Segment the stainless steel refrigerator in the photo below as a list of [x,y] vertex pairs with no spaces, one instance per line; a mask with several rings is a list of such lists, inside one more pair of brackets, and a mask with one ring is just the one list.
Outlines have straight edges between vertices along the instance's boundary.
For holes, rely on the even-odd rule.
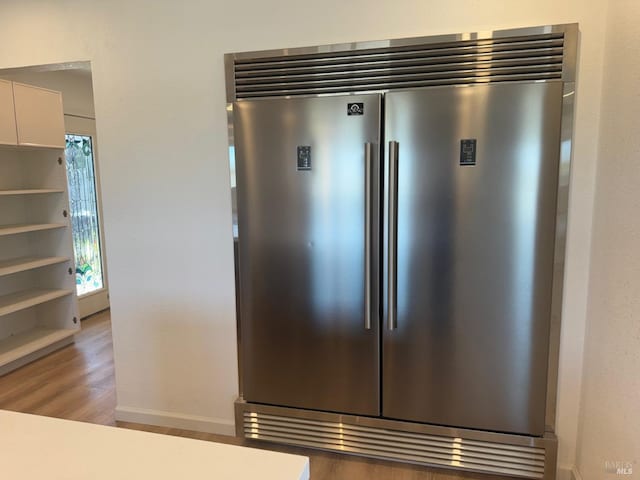
[[[547,408],[554,269],[557,235],[563,105],[566,86],[561,78],[388,88],[373,93],[335,92],[330,95],[264,95],[269,80],[257,84],[257,93],[232,102],[238,218],[239,327],[243,401],[252,404],[388,420],[535,437],[544,437]],[[251,79],[240,62],[235,68],[236,89]],[[251,67],[268,79],[275,60],[267,55],[266,64]],[[305,57],[291,59],[302,69]]]

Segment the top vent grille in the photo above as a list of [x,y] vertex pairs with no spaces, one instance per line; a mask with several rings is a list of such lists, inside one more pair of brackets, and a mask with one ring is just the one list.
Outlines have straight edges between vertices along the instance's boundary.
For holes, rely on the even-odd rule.
[[492,82],[546,80],[560,79],[562,75],[564,54],[564,32],[549,34],[405,46],[260,58],[234,59],[235,99],[375,91],[445,85],[457,85]]

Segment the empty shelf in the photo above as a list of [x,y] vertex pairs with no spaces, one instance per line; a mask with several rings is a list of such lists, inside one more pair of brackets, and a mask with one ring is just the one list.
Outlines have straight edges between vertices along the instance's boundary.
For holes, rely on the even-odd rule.
[[0,190],[0,196],[28,195],[46,194],[59,193],[64,193],[64,189],[18,189],[14,190]]
[[12,235],[16,234],[32,232],[36,231],[63,228],[67,226],[65,224],[57,223],[45,223],[41,224],[32,224],[10,225],[0,226],[0,236],[7,235]]
[[32,289],[18,292],[2,296],[0,296],[0,316],[6,315],[50,301],[59,298],[72,294],[73,290],[63,289]]
[[64,339],[73,336],[77,331],[73,329],[54,329],[36,328],[31,330],[7,337],[0,340],[0,367],[38,351]]
[[3,276],[47,266],[66,262],[70,259],[67,257],[22,257],[13,259],[0,261],[0,277]]

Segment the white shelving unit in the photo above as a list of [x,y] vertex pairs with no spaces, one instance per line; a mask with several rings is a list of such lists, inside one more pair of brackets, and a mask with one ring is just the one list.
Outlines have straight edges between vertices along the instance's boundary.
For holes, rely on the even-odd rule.
[[57,193],[64,193],[64,190],[56,189],[24,189],[20,190],[0,190],[0,196],[5,196],[26,195],[44,194]]
[[12,124],[8,119],[0,123],[0,188],[0,376],[12,370],[73,342],[73,337],[80,327],[75,290],[75,274],[64,151],[64,133],[61,95],[57,92],[0,80],[0,118],[15,118],[15,136],[1,128],[10,129]]
[[0,226],[0,236],[9,235],[13,235],[21,233],[25,233],[43,230],[48,230],[60,228],[66,228],[66,224],[54,223],[35,223],[33,224],[24,224],[8,225]]
[[6,315],[35,306],[59,298],[73,294],[72,290],[58,289],[45,289],[35,288],[16,292],[6,295],[0,297],[0,316]]
[[70,259],[67,257],[58,257],[54,256],[52,257],[22,257],[1,261],[0,262],[0,277],[30,270],[51,265],[68,262]]

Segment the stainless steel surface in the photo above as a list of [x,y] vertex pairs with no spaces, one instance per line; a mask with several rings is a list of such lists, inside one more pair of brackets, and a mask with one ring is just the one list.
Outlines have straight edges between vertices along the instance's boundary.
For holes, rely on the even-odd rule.
[[[410,45],[387,45],[369,48],[349,49],[340,52],[335,50],[314,51],[310,53],[297,54],[290,49],[286,55],[278,55],[271,58],[260,57],[261,51],[253,58],[236,58],[239,73],[252,71],[257,69],[270,73],[278,72],[280,68],[289,66],[303,69],[309,66],[346,65],[356,63],[352,69],[358,71],[361,63],[368,62],[364,66],[375,67],[380,61],[389,62],[395,60],[408,61],[424,55],[416,55],[416,52],[426,52],[425,58],[431,58],[431,63],[441,63],[435,58],[435,54],[444,57],[452,63],[457,64],[473,58],[478,54],[496,53],[498,61],[511,58],[511,54],[504,56],[505,52],[547,49],[542,52],[547,55],[559,53],[554,48],[562,47],[562,32],[540,33],[525,37],[520,36],[480,39],[457,39],[453,41],[434,42],[427,36],[424,42],[415,41]],[[522,53],[513,58],[528,57],[528,53]],[[413,65],[425,63],[413,61],[408,63]],[[387,68],[397,63],[386,63]],[[245,73],[242,77],[250,76]]]
[[[379,144],[380,95],[341,97],[241,101],[234,104],[234,136],[237,147],[235,152],[238,186],[240,290],[244,397],[254,402],[369,415],[379,415],[379,324],[374,321],[368,331],[362,328],[365,316],[364,248],[365,244],[365,181],[363,143]],[[298,171],[296,154],[298,146],[309,146],[311,150],[311,170]],[[347,103],[363,102],[364,115],[347,116]],[[372,257],[377,258],[377,246],[372,244]],[[377,275],[378,265],[372,265],[372,276]]]
[[[397,262],[397,330],[383,333],[383,417],[496,431],[536,435],[544,433],[550,306],[555,230],[562,82],[522,84],[503,84],[387,93],[385,100],[385,136],[403,147],[398,167]],[[460,139],[477,139],[477,165],[460,166]]]
[[[227,113],[227,128],[229,148],[230,188],[232,211],[232,228],[234,259],[234,277],[236,317],[237,345],[237,352],[241,352],[242,338],[240,315],[241,298],[240,297],[240,282],[239,259],[237,231],[237,205],[236,186],[235,163],[235,144],[233,132],[233,104],[228,104],[226,109]],[[243,395],[242,387],[243,381],[242,355],[238,354],[237,358],[238,374],[239,396]],[[230,78],[226,77],[228,82]],[[230,87],[227,82],[227,88]]]
[[373,144],[367,141],[364,146],[365,178],[365,230],[364,234],[365,240],[365,269],[364,273],[365,291],[365,329],[371,329],[372,319],[372,267],[372,246],[375,234],[372,229],[373,223],[373,194],[375,187],[373,184],[373,169],[377,167],[372,163],[374,156]]
[[520,81],[561,79],[567,82],[575,81],[575,59],[577,32],[577,24],[560,25],[376,41],[229,54],[225,56],[227,71],[227,102],[242,98],[293,95],[324,95],[349,92],[358,93],[401,88],[496,81]]
[[562,80],[566,83],[575,83],[576,79],[576,74],[578,50],[578,46],[580,31],[579,33],[578,22],[561,26],[564,35],[563,62]]
[[360,78],[382,74],[381,70],[388,70],[383,74],[388,74],[391,68],[402,74],[414,74],[426,71],[454,71],[467,70],[472,66],[482,70],[528,66],[549,66],[562,63],[563,49],[563,41],[560,33],[557,38],[541,41],[514,42],[508,45],[508,49],[493,42],[476,42],[472,45],[458,46],[447,48],[417,48],[412,51],[402,50],[380,53],[376,51],[337,57],[333,54],[311,57],[301,60],[293,59],[254,63],[237,63],[235,77],[239,85],[275,83],[284,79],[301,80],[310,80],[349,78]]
[[[468,40],[525,37],[532,35],[563,33],[563,47],[537,48],[538,65],[557,64],[558,56],[562,54],[562,79],[565,83],[562,116],[561,138],[562,144],[558,177],[554,260],[548,357],[548,370],[546,390],[546,432],[553,432],[555,425],[555,409],[557,386],[557,376],[564,263],[569,177],[572,143],[572,127],[575,79],[579,33],[577,24],[560,25],[498,31],[490,31],[441,36],[353,43],[336,45],[231,54],[225,55],[228,106],[230,158],[233,174],[235,165],[234,156],[233,102],[235,98],[235,79],[245,78],[252,73],[240,70],[235,72],[236,60],[264,59],[272,62],[274,57],[286,57],[320,54],[333,51],[336,55],[335,61],[324,66],[317,63],[314,65],[318,80],[347,67],[340,57],[357,53],[363,50],[380,49],[382,54],[389,47],[442,44]],[[490,62],[499,67],[512,67],[522,65],[522,57],[529,57],[529,61],[533,63],[528,51],[524,50],[519,53],[494,51],[492,57],[484,59],[480,56],[468,53],[452,57],[455,71],[463,70],[474,56],[474,65],[480,69],[488,67]],[[545,443],[546,457],[545,478],[555,478],[556,441],[552,434],[548,433],[539,439]],[[358,424],[380,423],[411,431],[416,428],[439,429],[444,427],[354,416]],[[422,59],[387,59],[388,67],[392,62],[405,73],[417,73],[415,69],[429,64]],[[311,64],[304,65],[304,59],[299,59],[297,67],[290,63],[288,74],[310,79],[308,68]],[[498,435],[515,445],[519,439],[527,439],[531,437],[499,434],[469,430],[473,434],[487,436]],[[286,410],[288,415],[309,416],[309,411],[260,405],[261,410]],[[377,66],[384,67],[385,60],[377,58],[371,62],[359,62],[357,68],[368,70]],[[238,334],[239,352],[244,344],[241,337],[240,311],[238,311]],[[310,412],[315,416],[328,416],[344,419],[349,416],[316,412]],[[339,91],[335,93],[319,93],[313,96],[322,97],[341,95]],[[277,74],[277,67],[263,70],[264,75]],[[372,296],[380,295],[380,288],[374,284]],[[241,430],[242,418],[237,416],[236,426]],[[374,298],[373,313],[377,312],[378,299]],[[243,355],[239,355],[240,372],[244,371],[241,360]],[[381,201],[379,190],[373,201]],[[445,428],[446,431],[459,432],[457,428]],[[373,274],[374,283],[378,282],[376,270]],[[381,87],[378,92],[387,91]],[[243,382],[241,376],[241,396]],[[237,235],[237,226],[233,229]]]
[[[242,344],[242,335],[240,317],[241,301],[239,293],[240,291],[240,282],[239,261],[238,244],[237,239],[234,238],[233,246],[234,252],[234,268],[235,280],[234,285],[236,294],[235,297],[236,319],[237,341],[237,351],[240,352]],[[243,392],[242,386],[243,382],[243,376],[242,355],[238,354],[237,359],[238,375],[239,395],[242,396]]]
[[[558,372],[564,277],[565,250],[567,230],[569,193],[573,134],[573,120],[575,101],[575,83],[565,83],[563,88],[562,116],[560,133],[561,143],[558,173],[556,222],[555,229],[555,240],[550,321],[549,349],[546,409],[546,431],[551,432],[555,431]],[[575,43],[575,39],[571,41]]]
[[450,34],[368,41],[361,41],[345,43],[305,47],[242,52],[227,54],[238,60],[269,59],[285,56],[311,55],[319,53],[330,52],[338,54],[354,51],[376,49],[382,49],[400,47],[409,47],[420,45],[456,43],[461,41],[525,37],[549,34],[562,33],[572,28],[576,28],[577,24],[573,23],[497,30],[491,30]]
[[[235,91],[235,71],[234,64],[235,54],[224,54],[225,76],[225,84],[227,104],[227,112],[232,114],[232,102],[236,100]],[[229,114],[227,119],[229,128],[232,132],[233,124],[233,116],[229,117]],[[233,146],[232,142],[229,146]]]
[[548,80],[561,79],[561,65],[557,65],[554,71],[537,73],[516,71],[510,72],[506,71],[494,72],[489,76],[483,75],[482,71],[471,69],[454,73],[448,72],[434,74],[395,76],[391,78],[372,77],[363,79],[346,79],[339,81],[331,81],[321,80],[316,82],[310,81],[302,83],[282,83],[243,88],[237,85],[238,98],[262,98],[284,96],[308,95],[353,92],[357,93],[396,89],[430,87],[446,85],[461,85],[481,83]]
[[398,188],[398,164],[399,144],[395,141],[390,141],[388,152],[389,157],[388,196],[388,200],[387,217],[388,221],[387,232],[387,322],[388,330],[394,330],[397,326],[397,272],[396,268],[397,256],[397,210]]
[[552,434],[541,437],[530,437],[442,427],[381,419],[259,405],[237,401],[236,406],[236,423],[238,435],[250,439],[316,448],[350,454],[425,465],[527,478],[555,479],[557,439]]

